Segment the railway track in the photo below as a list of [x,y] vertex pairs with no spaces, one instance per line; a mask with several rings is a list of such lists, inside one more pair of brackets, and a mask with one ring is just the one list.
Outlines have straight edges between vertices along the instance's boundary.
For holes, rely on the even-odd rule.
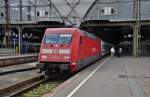
[[[0,81],[0,85],[2,85],[2,87],[0,89],[0,97],[15,97],[23,93],[25,93],[23,92],[39,85],[40,84],[45,82],[46,84],[46,81],[49,81],[49,78],[45,77],[44,77],[43,73],[42,75],[37,73],[38,71],[36,67],[32,63],[34,62],[32,61],[37,61],[37,57],[36,55],[34,56],[27,56],[23,57],[25,56],[20,57],[0,58],[0,77],[1,75]],[[25,72],[33,72],[31,71],[36,71],[37,75],[36,78],[34,74],[33,75],[34,77],[32,77],[32,73],[31,74],[29,78],[27,77],[26,79],[27,74]],[[18,76],[20,76],[20,74],[24,75],[21,77],[18,77],[21,79],[18,79],[17,75]],[[14,78],[12,77],[10,77],[14,79],[9,79],[9,76],[12,76],[13,74]],[[27,63],[26,64],[24,64],[28,66],[23,66],[22,62],[23,63]],[[17,79],[17,81],[15,82],[12,80],[16,80]],[[11,83],[10,85],[11,81],[13,81],[12,85]],[[33,62],[31,63],[27,64],[29,63],[27,62]],[[23,79],[21,78],[23,77],[25,78]],[[31,66],[28,65],[32,64],[31,65]],[[7,84],[8,81],[8,86]],[[29,74],[31,73],[27,73]],[[35,62],[34,63],[35,65]]]
[[[49,84],[45,86],[51,87],[52,84],[52,87],[54,83],[58,83],[57,84],[55,87],[59,84],[61,83],[59,82],[62,82],[66,79],[61,78],[57,79],[59,78],[55,79],[57,78],[49,78],[45,76],[43,75],[45,74],[40,74],[36,76],[25,80],[14,84],[0,90],[0,97],[29,97],[27,96],[20,96],[22,95],[26,92],[33,89],[34,88],[40,86],[40,84]],[[37,92],[35,95],[38,94]],[[44,90],[45,91],[43,88],[42,91]],[[52,83],[50,84],[47,83]]]
[[[20,82],[14,84],[8,87],[4,88],[0,90],[0,97],[30,97],[28,96],[22,96],[22,94],[26,92],[28,90],[32,89],[37,86],[41,84],[42,83],[55,82],[59,81],[60,83],[60,81],[62,82],[67,79],[61,79],[63,78],[56,79],[55,77],[55,80],[51,79],[51,80],[48,78],[43,76],[45,75],[41,74],[40,75],[38,74],[37,76],[30,78]],[[30,72],[29,74],[31,74]]]
[[15,97],[20,94],[24,92],[26,90],[36,86],[43,82],[47,81],[49,79],[43,76],[45,75],[40,75],[38,76],[37,76],[27,80],[21,82],[10,86],[6,88],[0,90],[0,97]]
[[[57,85],[54,86],[56,87],[56,86],[64,81],[64,79],[51,79],[47,77],[43,76],[45,75],[40,75],[38,76],[37,76],[33,78],[27,80],[11,86],[4,89],[0,90],[0,97],[25,97],[27,96],[23,96],[23,92],[24,93],[34,88],[39,86],[41,84],[46,83],[44,84],[48,83],[51,83],[51,86],[48,84],[49,86],[47,87],[52,87],[55,88],[53,87],[55,82],[55,84],[57,83]],[[42,89],[42,91],[48,91],[46,90]],[[35,95],[38,94],[37,92]]]

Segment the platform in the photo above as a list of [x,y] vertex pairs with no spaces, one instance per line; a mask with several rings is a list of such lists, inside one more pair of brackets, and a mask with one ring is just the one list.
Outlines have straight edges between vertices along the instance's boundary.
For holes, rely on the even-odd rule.
[[32,63],[27,63],[16,65],[8,66],[4,67],[0,67],[0,77],[1,75],[2,74],[5,72],[9,72],[13,71],[22,70],[29,69],[36,68],[36,62],[30,62]]
[[85,69],[76,75],[59,86],[50,93],[43,96],[44,97],[150,97],[150,57],[137,57],[139,58],[131,57],[116,57],[110,58],[110,57],[104,59]]
[[34,53],[32,54],[27,54],[15,55],[4,56],[0,56],[0,59],[6,59],[13,58],[26,57],[34,56],[38,56],[38,54]]

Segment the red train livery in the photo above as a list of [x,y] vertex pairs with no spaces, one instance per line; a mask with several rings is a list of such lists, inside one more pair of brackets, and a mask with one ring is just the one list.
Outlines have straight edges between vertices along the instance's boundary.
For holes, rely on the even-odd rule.
[[102,52],[101,47],[101,41],[99,38],[92,34],[85,31],[83,31],[77,28],[47,28],[42,41],[40,50],[38,62],[37,66],[40,70],[45,71],[46,74],[50,75],[54,74],[58,74],[71,73],[71,74],[75,73],[89,64],[100,58]]

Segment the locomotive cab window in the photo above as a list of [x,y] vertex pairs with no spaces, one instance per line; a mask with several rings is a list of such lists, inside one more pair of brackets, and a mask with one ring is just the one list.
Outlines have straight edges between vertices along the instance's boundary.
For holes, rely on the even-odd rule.
[[62,44],[63,43],[67,43],[67,44],[71,43],[72,38],[72,34],[46,34],[45,37],[45,43],[53,43],[51,44],[55,43]]
[[73,34],[60,34],[59,36],[58,43],[71,43],[72,35]]
[[46,34],[45,39],[45,43],[57,43],[58,39],[58,34]]

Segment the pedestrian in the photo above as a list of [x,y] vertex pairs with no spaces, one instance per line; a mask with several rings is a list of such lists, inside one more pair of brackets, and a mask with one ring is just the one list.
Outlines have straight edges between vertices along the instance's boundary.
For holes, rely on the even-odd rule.
[[121,46],[118,50],[118,56],[120,57],[122,54],[122,50]]
[[113,46],[110,50],[111,52],[111,57],[113,57],[115,53],[115,50]]

